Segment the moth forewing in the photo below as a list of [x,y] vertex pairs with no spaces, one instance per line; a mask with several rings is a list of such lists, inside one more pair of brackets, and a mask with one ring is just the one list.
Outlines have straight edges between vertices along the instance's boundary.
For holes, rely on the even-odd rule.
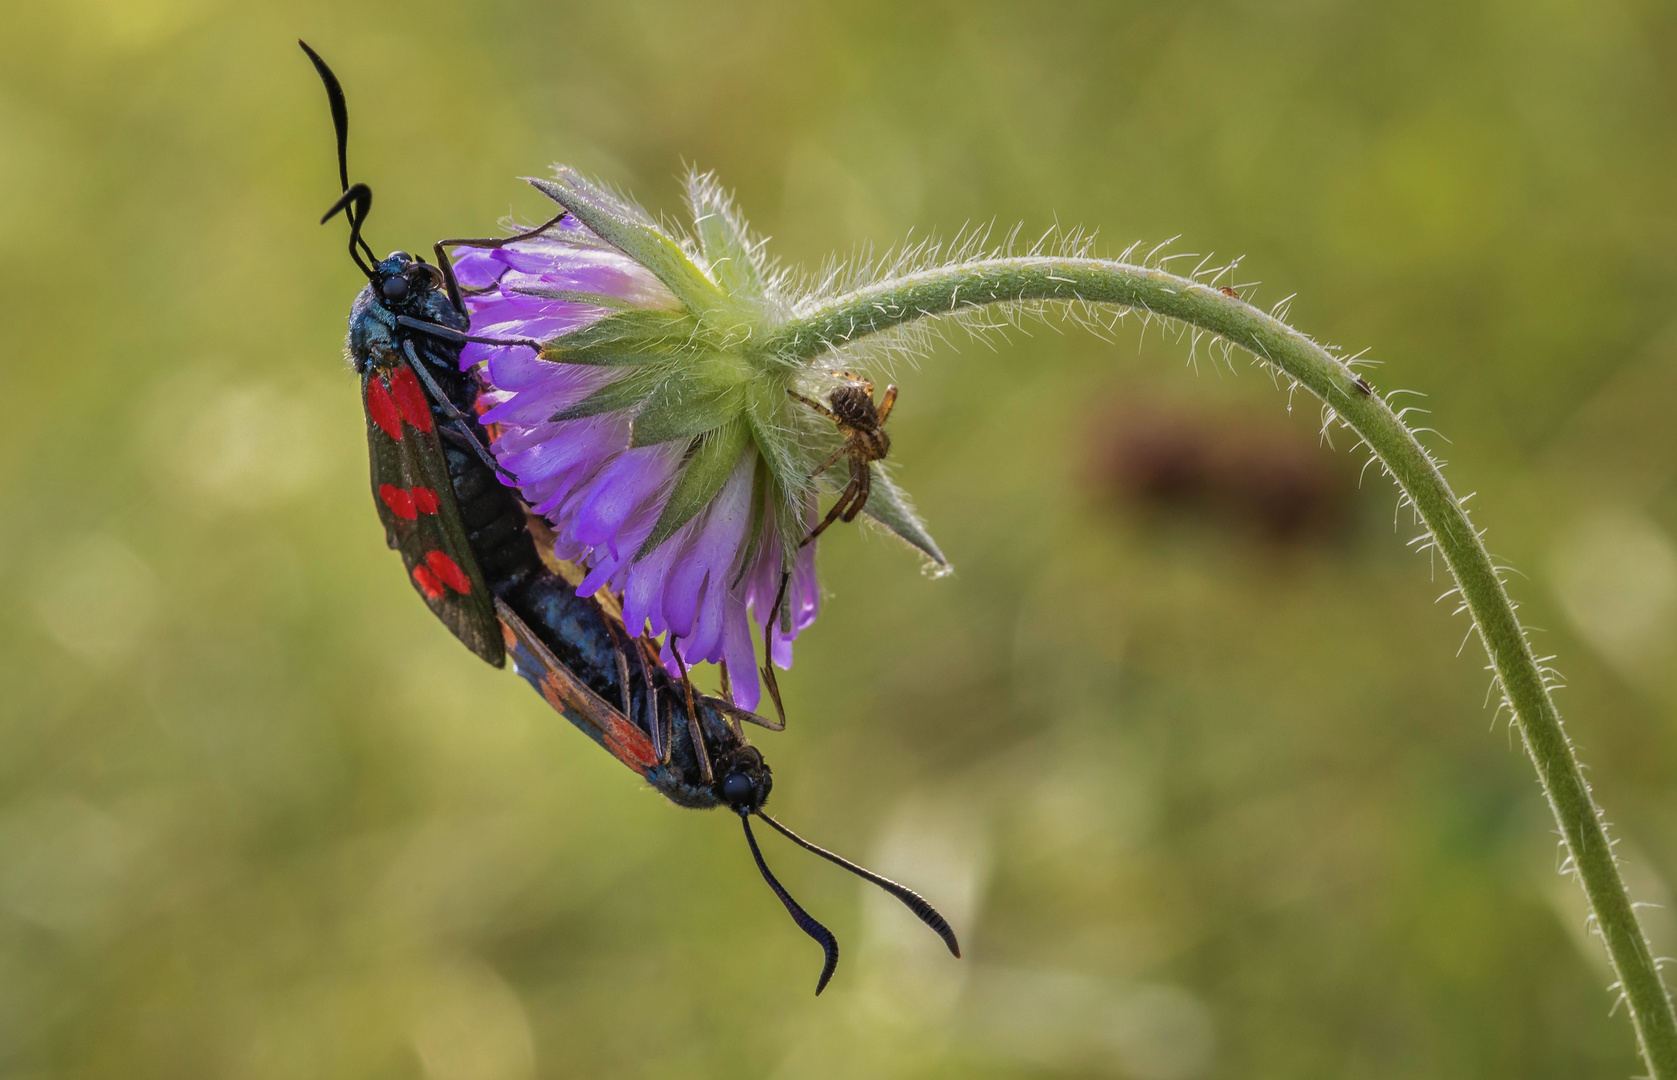
[[373,498],[391,546],[401,553],[411,583],[433,612],[463,644],[492,666],[504,667],[505,651],[491,594],[464,528],[443,450],[423,395],[407,398],[397,409],[388,408],[401,396],[402,383],[415,377],[398,359],[392,365],[370,367],[363,379]]

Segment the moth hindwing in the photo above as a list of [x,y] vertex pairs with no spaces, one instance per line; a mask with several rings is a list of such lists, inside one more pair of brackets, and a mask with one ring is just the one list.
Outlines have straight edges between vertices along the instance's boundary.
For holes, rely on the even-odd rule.
[[659,760],[648,735],[616,708],[605,701],[571,670],[555,658],[550,650],[513,610],[503,602],[497,600],[496,605],[505,640],[505,648],[513,655],[516,670],[558,711],[620,761],[644,777],[659,765]]
[[467,647],[493,666],[504,666],[505,650],[491,594],[470,545],[427,397],[415,374],[404,359],[387,352],[363,374],[363,401],[366,413],[372,490],[389,546],[400,551],[413,585],[434,613]]

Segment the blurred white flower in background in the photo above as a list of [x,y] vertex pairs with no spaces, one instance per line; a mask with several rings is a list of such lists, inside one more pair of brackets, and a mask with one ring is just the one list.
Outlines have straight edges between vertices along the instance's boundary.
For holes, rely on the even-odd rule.
[[[1656,678],[1663,684],[1671,682],[1668,662],[1677,639],[1677,545],[1663,528],[1638,512],[1623,508],[1606,508],[1580,518],[1555,541],[1549,557],[1549,577],[1565,613],[1582,637],[1623,673],[1637,679]],[[1677,687],[1661,685],[1668,693]]]
[[92,534],[67,542],[45,561],[31,591],[31,607],[47,635],[68,651],[99,666],[115,666],[136,650],[158,616],[163,590],[150,566],[126,545],[107,535]]

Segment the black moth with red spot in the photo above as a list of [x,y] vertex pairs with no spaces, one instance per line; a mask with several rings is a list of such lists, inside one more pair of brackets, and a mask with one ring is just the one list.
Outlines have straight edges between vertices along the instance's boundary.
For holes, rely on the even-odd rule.
[[[494,610],[493,599],[473,552],[471,538],[462,518],[430,403],[405,355],[416,343],[398,336],[401,327],[385,325],[383,305],[357,303],[350,334],[350,356],[361,374],[374,493],[389,545],[401,553],[413,585],[442,622],[474,652],[497,667],[504,663],[504,650]],[[430,270],[426,264],[409,261],[408,265]],[[436,297],[437,290],[417,290]],[[386,262],[405,257],[399,252]]]
[[350,222],[350,253],[368,280],[352,307],[347,353],[362,382],[375,502],[390,546],[401,553],[412,584],[439,619],[477,655],[499,668],[511,652],[517,671],[560,713],[677,805],[696,808],[727,807],[739,814],[756,867],[803,931],[820,943],[826,956],[815,993],[820,994],[836,968],[839,947],[832,933],[802,910],[768,870],[750,827],[754,815],[796,843],[877,885],[904,903],[960,956],[950,925],[918,894],[800,838],[762,810],[773,780],[761,754],[745,740],[738,721],[762,719],[672,680],[657,658],[656,646],[629,636],[621,621],[542,565],[526,522],[526,508],[500,480],[474,409],[480,387],[476,371],[461,371],[460,351],[470,326],[443,245],[494,241],[445,241],[436,245],[440,268],[400,251],[378,261],[360,233],[372,200],[366,185],[349,185],[346,161],[347,112],[338,82],[324,62],[304,44],[327,89],[335,121],[342,196],[323,221],[343,211]]
[[373,494],[389,545],[401,553],[413,586],[438,618],[464,643],[487,662],[502,667],[505,651],[491,591],[477,556],[498,554],[483,536],[473,536],[486,525],[493,527],[512,509],[504,495],[470,524],[463,515],[441,436],[446,432],[457,442],[476,437],[472,431],[450,429],[450,419],[437,417],[416,370],[458,382],[457,348],[440,347],[434,338],[409,330],[400,323],[402,316],[464,331],[466,321],[452,308],[437,268],[397,251],[374,268],[397,288],[367,286],[358,297],[351,314],[348,350],[352,364],[361,375]]

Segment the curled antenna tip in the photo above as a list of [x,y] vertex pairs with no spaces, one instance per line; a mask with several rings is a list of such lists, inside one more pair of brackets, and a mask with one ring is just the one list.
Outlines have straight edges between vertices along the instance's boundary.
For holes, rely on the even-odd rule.
[[898,899],[918,918],[939,935],[954,958],[961,958],[959,942],[950,924],[930,903],[911,889],[871,871],[806,840],[759,809],[756,814],[780,833],[797,844],[879,887]]
[[750,825],[749,814],[742,811],[740,816],[752,855],[761,874],[799,927],[823,948],[824,963],[815,992],[818,997],[827,985],[836,969],[839,953],[836,937],[822,924],[803,910],[772,874],[762,856]]

